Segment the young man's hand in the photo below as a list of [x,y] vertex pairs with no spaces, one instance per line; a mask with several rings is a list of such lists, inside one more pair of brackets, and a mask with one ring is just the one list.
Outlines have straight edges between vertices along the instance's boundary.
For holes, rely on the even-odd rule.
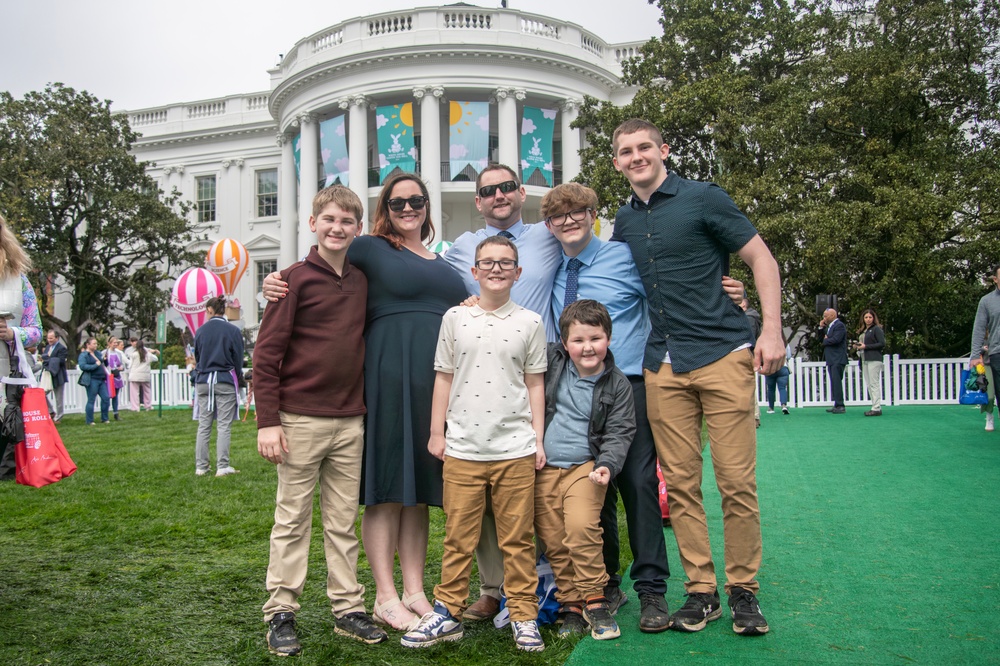
[[599,486],[607,486],[610,480],[610,470],[606,467],[596,467],[588,476],[591,482]]
[[276,302],[287,295],[287,282],[280,280],[280,272],[273,272],[266,276],[262,284],[262,293],[265,299],[271,302]]
[[274,464],[281,464],[284,460],[283,453],[288,453],[288,447],[287,440],[280,425],[261,428],[258,431],[258,452],[265,459]]
[[459,304],[465,307],[472,307],[478,304],[480,297],[477,295],[471,295]]
[[445,435],[436,435],[432,434],[429,438],[428,443],[428,450],[430,454],[439,460],[444,461],[446,446]]
[[536,448],[535,461],[535,468],[537,472],[543,469],[546,463],[546,457],[544,451],[544,449],[540,443]]
[[742,303],[745,293],[745,286],[743,282],[728,276],[723,276],[722,281],[722,287],[727,296],[738,306]]

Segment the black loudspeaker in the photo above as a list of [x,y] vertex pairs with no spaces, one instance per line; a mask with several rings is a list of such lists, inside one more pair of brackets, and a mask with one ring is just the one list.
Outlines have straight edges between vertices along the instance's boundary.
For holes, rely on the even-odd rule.
[[837,295],[833,294],[821,294],[816,296],[816,312],[817,316],[822,317],[824,311],[831,308],[839,312],[839,299]]

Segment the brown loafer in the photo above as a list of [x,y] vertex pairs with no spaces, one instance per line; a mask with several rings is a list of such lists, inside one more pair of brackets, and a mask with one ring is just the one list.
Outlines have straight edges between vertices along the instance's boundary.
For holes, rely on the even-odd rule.
[[471,622],[487,620],[496,615],[499,611],[499,600],[489,595],[482,595],[477,601],[466,609],[462,616],[462,620]]

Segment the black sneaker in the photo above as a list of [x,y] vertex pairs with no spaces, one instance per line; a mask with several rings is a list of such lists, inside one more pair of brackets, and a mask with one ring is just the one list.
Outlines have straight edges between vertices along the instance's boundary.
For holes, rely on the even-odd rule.
[[604,596],[607,601],[610,612],[612,616],[616,615],[620,607],[626,604],[628,600],[627,595],[617,586],[608,586],[604,588]]
[[560,626],[558,632],[559,638],[568,638],[576,634],[583,634],[589,629],[588,624],[582,613],[582,607],[578,605],[572,604],[561,607],[557,617],[557,622]]
[[368,644],[376,644],[385,641],[388,637],[385,631],[375,625],[373,619],[363,612],[353,612],[336,619],[334,630],[339,635],[355,639]]
[[648,593],[639,593],[641,612],[639,626],[641,632],[648,633],[661,633],[670,627],[670,617],[668,607],[663,595]]
[[709,621],[713,621],[721,617],[722,611],[718,591],[711,593],[687,593],[687,600],[682,607],[670,617],[670,628],[677,631],[688,632],[696,632],[702,630]]
[[302,649],[295,630],[295,617],[293,612],[281,612],[274,615],[269,622],[269,626],[267,634],[267,643],[270,653],[281,656],[294,656],[300,654]]
[[591,627],[591,636],[596,640],[614,639],[620,636],[620,630],[610,611],[608,602],[603,596],[588,600],[583,610],[584,617]]
[[733,632],[745,636],[752,636],[766,634],[769,630],[767,623],[760,610],[759,604],[754,593],[743,588],[733,587],[730,594],[729,603],[733,617]]

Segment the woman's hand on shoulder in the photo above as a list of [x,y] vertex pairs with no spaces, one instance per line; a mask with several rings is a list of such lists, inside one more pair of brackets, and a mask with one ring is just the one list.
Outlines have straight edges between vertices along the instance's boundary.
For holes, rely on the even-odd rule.
[[276,302],[286,296],[288,291],[288,284],[280,279],[280,273],[276,271],[266,276],[262,284],[262,293],[264,298],[270,302]]

